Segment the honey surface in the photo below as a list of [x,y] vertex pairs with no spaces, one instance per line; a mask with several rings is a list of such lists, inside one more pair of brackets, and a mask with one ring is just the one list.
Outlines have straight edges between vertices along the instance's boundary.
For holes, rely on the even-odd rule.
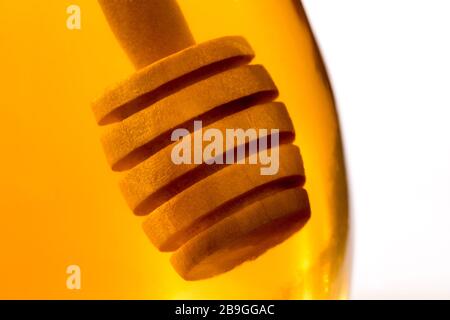
[[[25,5],[14,1],[0,2],[0,41],[3,47],[0,52],[3,122],[0,128],[0,145],[3,153],[0,159],[0,215],[0,298],[219,298],[340,298],[346,296],[348,279],[348,214],[346,185],[339,131],[332,95],[322,63],[302,12],[291,0],[180,0],[179,3],[197,43],[231,34],[245,36],[256,53],[254,63],[262,64],[269,71],[280,92],[278,100],[285,103],[294,123],[297,137],[295,143],[301,148],[307,179],[306,186],[311,204],[311,219],[300,232],[259,258],[221,276],[193,283],[182,280],[170,266],[168,255],[160,253],[151,245],[140,227],[141,221],[130,212],[117,187],[117,177],[109,171],[98,137],[99,132],[90,108],[91,102],[108,86],[129,76],[133,71],[133,67],[115,40],[96,1],[78,0],[82,15],[82,30],[68,30],[65,23],[68,1],[42,1],[32,0]],[[78,292],[66,289],[66,267],[72,264],[80,265],[82,275],[82,288]]]

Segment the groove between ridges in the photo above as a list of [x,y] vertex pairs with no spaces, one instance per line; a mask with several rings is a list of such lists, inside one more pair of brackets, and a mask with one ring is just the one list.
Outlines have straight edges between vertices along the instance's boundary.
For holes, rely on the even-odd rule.
[[142,151],[143,146],[151,145],[154,140],[158,140],[162,136],[170,137],[170,133],[184,123],[198,119],[208,118],[208,113],[213,112],[218,116],[217,109],[229,109],[229,112],[238,112],[240,108],[232,108],[241,105],[246,105],[250,103],[254,103],[255,97],[260,100],[272,100],[277,94],[277,90],[270,76],[262,66],[256,65],[246,65],[226,71],[190,86],[162,100],[119,123],[112,125],[105,129],[102,139],[103,147],[108,161],[113,169],[117,171],[127,170],[135,166],[142,158],[142,152],[133,153],[136,149]]
[[[172,155],[174,144],[171,144],[125,173],[119,183],[122,192],[128,204],[136,214],[141,215],[148,213],[190,185],[202,179],[225,166],[224,164],[211,165],[194,163],[179,165],[174,165]],[[277,101],[265,104],[254,106],[239,113],[228,116],[206,127],[205,131],[210,128],[214,128],[223,132],[228,128],[241,128],[245,130],[254,126],[266,128],[269,132],[264,136],[260,136],[255,140],[246,140],[244,146],[246,154],[250,153],[249,145],[251,141],[257,142],[261,152],[264,145],[259,143],[262,139],[267,140],[269,149],[272,136],[269,131],[273,128],[278,130],[280,145],[292,142],[295,136],[294,129],[285,106]],[[223,141],[223,152],[215,156],[224,159],[227,152],[226,141]],[[193,154],[196,145],[192,144],[191,149]],[[238,146],[234,146],[234,152]]]
[[[290,144],[279,147],[279,155],[283,160],[276,175],[261,176],[258,165],[231,165],[220,170],[201,180],[174,196],[151,213],[143,224],[143,228],[156,247],[163,251],[174,251],[185,242],[197,234],[234,212],[264,197],[277,191],[296,186],[303,186],[305,179],[302,161],[298,147]],[[203,192],[208,189],[208,193]]]
[[99,125],[105,125],[122,121],[137,112],[149,106],[159,100],[178,91],[191,84],[238,65],[249,63],[254,56],[254,52],[244,38],[237,36],[227,36],[202,43],[185,49],[139,70],[127,79],[110,88],[92,104],[92,109]]
[[303,227],[310,217],[310,210],[308,196],[305,190],[299,187],[295,187],[272,194],[245,207],[213,225],[188,241],[172,254],[171,262],[176,271],[186,280],[198,280],[208,278],[230,270],[246,261],[254,259],[288,238]]

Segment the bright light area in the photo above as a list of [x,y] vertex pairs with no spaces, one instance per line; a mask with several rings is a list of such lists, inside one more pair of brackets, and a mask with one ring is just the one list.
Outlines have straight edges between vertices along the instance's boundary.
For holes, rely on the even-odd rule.
[[352,197],[353,215],[354,255],[352,293],[353,299],[378,298],[450,298],[450,0],[305,0],[304,4],[309,15],[329,71],[337,99],[344,138]]

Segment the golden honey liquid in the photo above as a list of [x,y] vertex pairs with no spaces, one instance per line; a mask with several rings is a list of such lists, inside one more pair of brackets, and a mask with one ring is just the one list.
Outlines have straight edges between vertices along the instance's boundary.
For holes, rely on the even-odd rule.
[[[254,63],[264,64],[280,90],[279,100],[287,105],[296,129],[296,144],[300,146],[304,160],[313,217],[300,232],[254,261],[246,263],[232,271],[208,280],[189,282],[182,280],[171,267],[168,254],[159,253],[146,238],[140,226],[141,222],[126,206],[117,186],[117,176],[109,170],[99,140],[99,132],[90,108],[90,102],[108,86],[132,73],[133,68],[112,34],[95,0],[61,1],[32,1],[0,1],[0,33],[1,95],[2,124],[0,128],[0,215],[0,298],[139,299],[208,298],[227,299],[302,299],[347,298],[349,276],[349,224],[346,180],[339,127],[332,94],[326,73],[302,8],[296,0],[178,0],[197,42],[227,35],[245,36],[257,54]],[[66,7],[75,3],[81,7],[81,30],[69,30],[66,26]],[[66,267],[77,264],[81,269],[81,290],[69,290],[66,285]]]

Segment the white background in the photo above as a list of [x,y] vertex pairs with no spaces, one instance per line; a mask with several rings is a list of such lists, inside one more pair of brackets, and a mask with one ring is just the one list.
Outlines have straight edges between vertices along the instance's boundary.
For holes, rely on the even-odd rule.
[[376,298],[386,299],[450,298],[450,0],[303,0],[328,68],[337,99],[345,145],[352,197],[354,236],[354,258],[351,297],[355,299]]

